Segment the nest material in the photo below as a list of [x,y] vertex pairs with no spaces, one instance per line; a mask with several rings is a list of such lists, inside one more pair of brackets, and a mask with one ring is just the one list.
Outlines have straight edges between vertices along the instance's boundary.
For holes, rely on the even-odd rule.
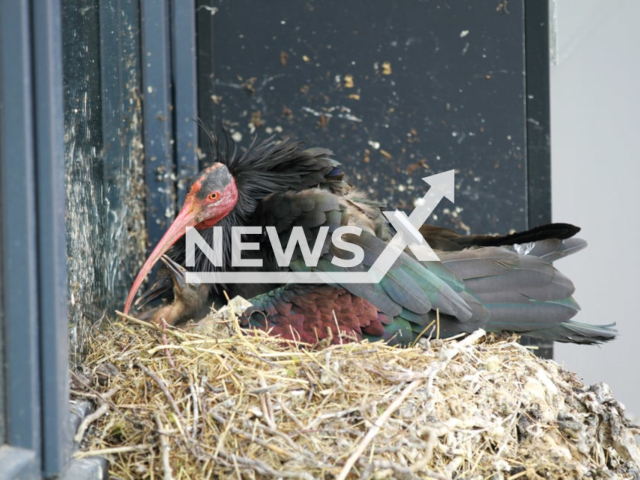
[[112,477],[181,479],[196,478],[467,478],[639,478],[640,453],[634,442],[635,429],[624,416],[624,410],[603,383],[586,388],[577,377],[551,361],[541,360],[517,343],[517,337],[499,338],[479,331],[461,340],[422,340],[413,348],[399,348],[380,343],[352,343],[320,349],[288,344],[262,333],[227,335],[238,328],[233,314],[219,314],[188,330],[162,330],[130,320],[114,322],[94,334],[84,368],[91,385],[79,374],[74,374],[77,401],[87,397],[96,403],[97,411],[81,425],[78,441],[86,429],[78,456],[107,455]]

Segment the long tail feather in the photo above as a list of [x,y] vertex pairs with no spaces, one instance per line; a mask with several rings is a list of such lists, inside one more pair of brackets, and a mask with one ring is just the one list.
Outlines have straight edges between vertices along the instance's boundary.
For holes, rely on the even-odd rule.
[[563,322],[552,327],[529,332],[528,335],[541,339],[566,343],[589,344],[600,344],[614,339],[618,336],[618,332],[615,327],[615,323],[604,325],[594,325],[573,321]]

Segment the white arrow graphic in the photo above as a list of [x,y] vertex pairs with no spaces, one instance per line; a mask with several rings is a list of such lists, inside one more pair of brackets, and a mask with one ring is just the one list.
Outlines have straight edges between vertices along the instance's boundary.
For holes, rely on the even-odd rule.
[[275,284],[296,283],[333,283],[337,284],[360,283],[379,283],[406,247],[410,248],[419,261],[439,261],[439,258],[424,239],[418,230],[425,222],[442,199],[446,198],[455,203],[455,176],[454,169],[438,174],[421,179],[432,187],[418,203],[408,218],[404,212],[397,211],[388,211],[382,212],[396,230],[396,234],[368,272],[263,272],[259,271],[251,272],[186,272],[186,281],[190,283],[271,283]]
[[419,202],[409,217],[403,212],[397,211],[388,211],[382,212],[397,231],[389,245],[375,262],[371,269],[374,275],[386,274],[404,249],[408,245],[419,261],[439,261],[439,258],[424,239],[418,230],[425,222],[442,199],[445,197],[455,204],[455,174],[454,169],[421,179],[432,187]]

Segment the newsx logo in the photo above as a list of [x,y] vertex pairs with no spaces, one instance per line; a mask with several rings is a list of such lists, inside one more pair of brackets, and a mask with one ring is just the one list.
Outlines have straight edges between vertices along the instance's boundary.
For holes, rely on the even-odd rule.
[[[320,258],[329,230],[328,226],[319,227],[319,232],[312,251],[302,226],[294,226],[285,250],[284,250],[275,227],[267,226],[266,231],[278,265],[283,268],[289,266],[297,244],[299,245],[305,264],[309,267],[316,267]],[[217,226],[213,228],[213,247],[209,245],[194,227],[188,227],[186,231],[186,266],[195,268],[195,246],[199,247],[202,252],[214,266],[222,267],[223,235],[222,227]],[[232,228],[231,242],[232,246],[232,252],[231,263],[233,267],[252,267],[263,268],[262,258],[242,258],[242,251],[259,250],[260,243],[243,241],[242,234],[255,235],[264,233],[263,227],[251,226],[237,226]],[[331,240],[334,245],[344,251],[353,253],[354,257],[350,259],[344,259],[334,256],[330,262],[337,266],[347,268],[361,264],[364,258],[364,250],[358,245],[345,241],[341,236],[348,234],[360,235],[363,230],[354,226],[344,226],[338,228],[332,233]]]
[[[357,271],[347,270],[335,272],[313,271],[290,271],[268,272],[261,271],[203,272],[187,271],[186,278],[187,283],[282,283],[379,283],[405,248],[409,247],[418,261],[439,261],[438,257],[421,235],[419,229],[444,197],[454,203],[454,170],[422,178],[432,187],[417,203],[410,216],[397,210],[382,212],[397,232],[368,271]],[[285,249],[281,243],[275,227],[242,226],[232,228],[231,236],[232,250],[232,267],[263,268],[262,258],[242,258],[242,251],[260,250],[260,243],[243,241],[242,235],[253,235],[266,233],[278,265],[285,268],[289,266],[293,255],[298,245],[307,268],[311,269],[317,266],[329,233],[329,226],[321,226],[312,251],[302,226],[294,226]],[[219,267],[223,266],[223,227],[213,227],[213,245],[209,245],[194,227],[188,227],[186,231],[186,267],[195,268],[195,247],[197,246],[213,265]],[[349,234],[360,236],[363,230],[355,226],[341,226],[331,233],[331,242],[340,250],[352,253],[352,258],[332,257],[331,263],[337,267],[348,269],[361,265],[364,258],[364,250],[358,245],[346,241],[342,236]]]

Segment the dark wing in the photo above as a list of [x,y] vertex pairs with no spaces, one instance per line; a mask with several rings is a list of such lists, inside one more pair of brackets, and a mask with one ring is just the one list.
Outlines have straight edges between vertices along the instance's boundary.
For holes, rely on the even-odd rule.
[[555,223],[536,227],[526,231],[505,235],[462,235],[451,229],[429,225],[424,225],[420,228],[420,232],[432,248],[443,251],[457,251],[472,247],[509,246],[530,244],[550,239],[560,241],[571,238],[579,232],[581,228],[565,223]]
[[[575,233],[571,228],[550,228],[546,230],[531,231],[502,238],[505,247],[470,248],[449,252],[439,252],[441,262],[418,262],[408,250],[402,253],[379,284],[360,284],[346,283],[333,286],[364,299],[392,321],[383,322],[385,331],[381,337],[402,336],[401,343],[407,343],[432,323],[439,311],[441,335],[448,336],[482,327],[488,330],[526,332],[545,338],[582,343],[594,343],[614,338],[616,331],[609,327],[587,326],[569,321],[580,309],[571,296],[574,290],[573,284],[550,264],[550,260],[584,247],[584,242],[572,239],[567,240],[547,238],[556,230],[563,236]],[[296,249],[290,268],[297,271],[358,272],[368,271],[387,246],[390,234],[369,207],[364,199],[358,204],[318,188],[299,192],[286,192],[270,196],[263,201],[255,219],[276,227],[283,245],[287,244],[293,227],[301,226],[310,245],[316,240],[320,226],[329,227],[329,234],[323,246],[323,254],[316,267],[305,266],[300,250]],[[330,242],[330,233],[343,225],[353,225],[362,229],[361,235],[345,235],[344,239],[365,251],[363,264],[348,269],[335,266],[331,261],[334,255],[342,258],[349,257]],[[508,242],[516,240],[534,244],[530,252],[538,255],[526,255]],[[317,324],[322,330],[334,323],[336,318],[328,317]]]
[[[376,215],[363,197],[357,202],[317,189],[300,192],[286,192],[267,197],[256,213],[255,221],[277,229],[283,248],[287,245],[294,227],[302,227],[309,244],[314,246],[320,227],[328,227],[329,232],[323,246],[322,255],[316,267],[306,267],[300,248],[296,248],[290,268],[295,271],[344,272],[367,272],[388,244],[386,238],[390,238],[389,231],[385,232],[379,208],[375,207]],[[387,332],[381,336],[398,335],[401,331],[407,343],[412,338],[414,330],[426,327],[431,320],[431,313],[437,309],[459,322],[471,321],[475,307],[477,316],[482,318],[482,308],[465,290],[464,283],[454,274],[440,265],[431,266],[419,262],[403,252],[379,284],[346,283],[335,287],[344,290],[354,296],[363,298],[387,318],[392,319],[386,326]],[[331,243],[331,235],[337,228],[346,225],[362,228],[360,236],[344,235],[345,240],[362,248],[365,254],[363,264],[350,268],[339,267],[331,263],[332,257],[348,258],[348,254],[340,250]],[[323,331],[336,321],[331,316],[323,320],[326,324],[318,324],[318,330]],[[270,247],[266,243],[262,250],[266,250]],[[466,300],[471,300],[471,307]]]

